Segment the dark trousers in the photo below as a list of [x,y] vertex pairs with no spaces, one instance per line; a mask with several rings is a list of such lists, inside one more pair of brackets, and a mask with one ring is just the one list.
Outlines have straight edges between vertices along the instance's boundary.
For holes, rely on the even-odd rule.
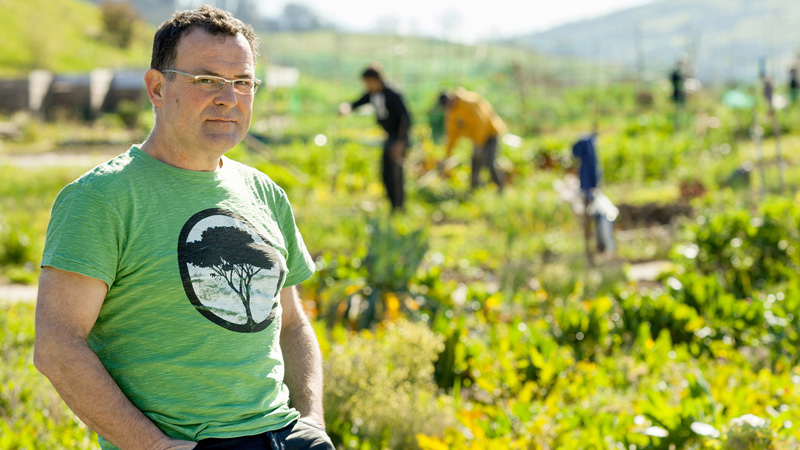
[[485,144],[481,147],[476,145],[473,152],[472,161],[471,185],[473,190],[480,185],[480,171],[485,165],[489,169],[492,181],[497,184],[501,191],[503,187],[503,178],[496,164],[496,160],[498,148],[497,135],[489,138]]
[[256,435],[233,438],[216,438],[202,439],[193,450],[336,450],[323,428],[304,419],[301,419],[280,430],[270,431]]
[[405,155],[406,148],[404,148],[401,156],[397,162],[392,156],[392,148],[398,140],[395,138],[389,137],[384,144],[382,160],[382,177],[386,192],[393,210],[398,210],[403,208],[404,204],[404,184],[403,167],[402,162]]

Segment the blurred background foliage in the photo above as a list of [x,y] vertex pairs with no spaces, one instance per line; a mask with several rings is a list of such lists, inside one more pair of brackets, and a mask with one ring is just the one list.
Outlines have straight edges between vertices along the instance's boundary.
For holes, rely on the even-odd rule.
[[[320,341],[325,363],[328,431],[342,449],[420,448],[425,449],[797,449],[800,438],[800,379],[797,320],[800,313],[800,195],[800,106],[779,111],[785,185],[780,188],[773,132],[762,101],[752,110],[729,109],[720,101],[727,86],[709,86],[691,95],[687,108],[676,117],[666,80],[637,83],[610,70],[586,83],[576,82],[593,64],[544,56],[512,45],[472,46],[418,38],[354,35],[324,30],[306,33],[272,33],[262,41],[266,60],[300,68],[298,85],[258,91],[251,136],[228,154],[267,173],[289,193],[301,231],[317,265],[317,272],[301,289]],[[89,168],[147,137],[153,118],[147,103],[132,103],[90,122],[74,119],[47,122],[23,112],[0,117],[20,132],[0,139],[0,278],[4,284],[35,284],[51,203],[61,188]],[[38,2],[13,2],[16,16],[0,14],[0,36],[8,46],[0,55],[0,74],[16,74],[36,67],[66,72],[88,70],[101,61],[115,67],[141,67],[149,58],[150,25],[138,24],[123,41],[105,35],[102,10],[80,1]],[[0,449],[96,448],[92,435],[68,410],[32,365],[33,305],[4,301],[0,293]],[[441,115],[433,106],[439,89],[460,85],[479,92],[491,101],[520,141],[502,144],[499,162],[511,180],[502,196],[488,188],[469,193],[469,145],[462,143],[455,152],[461,163],[447,175],[439,174]],[[378,174],[381,133],[368,114],[338,119],[335,105],[360,94],[358,72],[377,58],[404,92],[416,121],[407,167],[407,212],[388,218]],[[586,262],[579,219],[554,187],[575,168],[570,145],[599,121],[598,148],[604,171],[604,191],[620,208],[617,254]],[[640,265],[655,261],[666,269],[645,281],[633,276]],[[41,41],[22,43],[20,27],[31,27],[35,16]],[[764,140],[755,144],[750,133],[761,125]],[[740,87],[755,94],[756,84]]]

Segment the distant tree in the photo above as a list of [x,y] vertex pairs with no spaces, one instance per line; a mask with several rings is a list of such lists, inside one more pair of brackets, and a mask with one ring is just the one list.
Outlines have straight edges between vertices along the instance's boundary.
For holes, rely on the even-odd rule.
[[322,27],[322,22],[315,12],[305,5],[297,3],[288,3],[285,5],[279,20],[281,28],[291,31],[306,31],[318,29]]
[[107,0],[100,4],[100,8],[102,16],[104,35],[115,45],[121,48],[128,48],[133,40],[137,24],[141,20],[139,15],[133,5],[128,1],[119,1]]
[[200,240],[187,243],[187,261],[198,267],[212,269],[213,275],[223,278],[231,289],[238,295],[244,306],[247,316],[247,325],[255,325],[251,310],[251,284],[254,277],[263,270],[268,270],[274,267],[275,262],[272,258],[273,250],[267,244],[255,242],[249,232],[239,228],[230,226],[208,228],[202,232]]
[[258,12],[257,6],[255,0],[238,0],[238,4],[235,12],[235,16],[240,19],[247,23],[254,24],[258,22],[260,18]]

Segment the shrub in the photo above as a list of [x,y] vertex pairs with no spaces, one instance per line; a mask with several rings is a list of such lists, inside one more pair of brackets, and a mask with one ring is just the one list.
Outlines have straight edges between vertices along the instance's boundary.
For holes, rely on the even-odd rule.
[[442,340],[425,325],[401,321],[374,332],[365,331],[348,337],[345,343],[332,345],[324,365],[326,377],[324,397],[328,422],[328,431],[335,444],[350,448],[389,448],[417,448],[416,434],[441,435],[454,416],[449,397],[439,396],[433,378],[433,363],[443,346]]
[[136,25],[139,20],[139,15],[128,1],[105,1],[100,6],[103,21],[104,33],[113,44],[120,48],[128,48],[132,42],[135,34]]
[[694,332],[702,328],[705,322],[694,309],[661,292],[636,292],[630,293],[624,291],[616,295],[622,310],[621,318],[622,323],[618,330],[629,340],[635,337],[642,324],[646,324],[650,329],[650,333],[654,336],[658,336],[662,330],[668,330],[673,343],[680,343],[691,342],[695,337]]
[[727,434],[726,449],[731,450],[752,450],[756,449],[765,450],[769,450],[774,448],[774,434],[766,420],[751,414],[748,414],[731,420]]
[[696,224],[689,228],[689,243],[676,249],[677,256],[683,263],[687,272],[695,271],[704,274],[715,274],[721,282],[721,287],[739,299],[751,297],[754,290],[764,290],[768,287],[783,284],[795,277],[800,269],[800,214],[793,201],[785,199],[773,199],[767,201],[756,214],[744,209],[729,208],[723,212],[709,211],[699,218]]
[[33,366],[34,315],[34,305],[23,303],[7,306],[0,300],[0,358],[3,362],[0,366],[0,448],[9,450],[24,449],[47,449],[66,448],[78,450],[96,449],[96,435],[83,424],[69,409],[46,379]]

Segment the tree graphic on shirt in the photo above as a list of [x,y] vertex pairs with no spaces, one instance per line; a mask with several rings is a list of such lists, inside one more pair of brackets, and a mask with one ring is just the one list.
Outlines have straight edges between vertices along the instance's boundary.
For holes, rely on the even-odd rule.
[[245,326],[256,326],[251,310],[251,285],[253,278],[263,270],[271,270],[275,264],[272,255],[274,251],[270,246],[264,243],[255,242],[250,233],[242,229],[231,226],[209,227],[202,232],[200,240],[186,243],[187,247],[186,251],[187,261],[195,266],[213,270],[212,277],[221,277],[238,296],[242,302],[247,316],[247,322]]

